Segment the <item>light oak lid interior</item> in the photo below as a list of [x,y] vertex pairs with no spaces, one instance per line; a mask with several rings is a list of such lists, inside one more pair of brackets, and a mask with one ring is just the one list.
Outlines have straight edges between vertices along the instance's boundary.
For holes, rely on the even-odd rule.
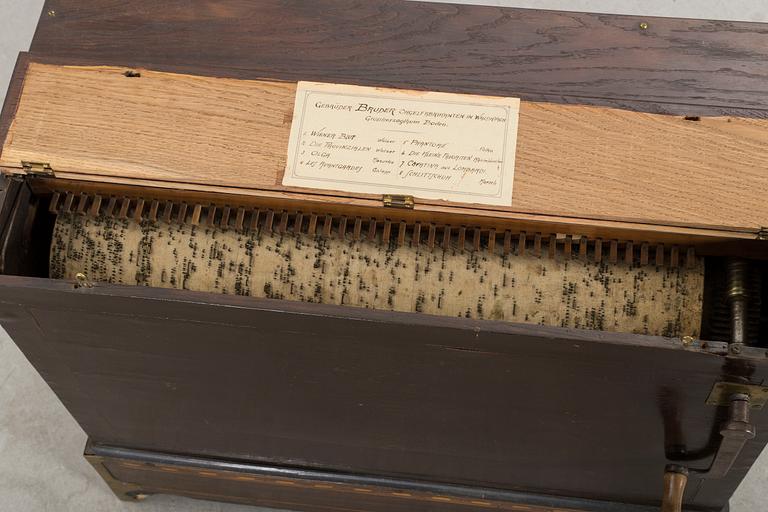
[[[375,197],[358,194],[290,189],[282,186],[296,83],[213,78],[141,70],[141,77],[126,78],[124,68],[58,66],[30,63],[17,111],[2,150],[0,166],[18,170],[22,161],[49,162],[57,177],[96,181],[130,183],[191,190],[228,190],[234,193],[319,197],[330,202],[373,201]],[[513,201],[509,208],[421,201],[429,209],[483,212],[494,217],[513,217],[517,214],[547,216],[559,221],[570,219],[611,221],[672,227],[732,231],[736,237],[753,237],[768,221],[768,120],[716,117],[697,120],[599,107],[523,102],[521,107]]]

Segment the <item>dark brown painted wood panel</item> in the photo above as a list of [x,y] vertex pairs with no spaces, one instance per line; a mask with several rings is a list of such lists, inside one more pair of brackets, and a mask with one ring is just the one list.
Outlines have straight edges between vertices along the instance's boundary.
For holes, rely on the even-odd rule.
[[[692,467],[706,467],[719,441],[717,430],[723,411],[704,404],[713,384],[722,377],[761,381],[768,373],[768,361],[741,361],[683,349],[672,340],[358,309],[142,288],[108,286],[75,290],[70,283],[7,276],[0,278],[2,324],[97,443],[160,451],[510,489],[651,504],[658,500],[666,448],[681,445],[698,456]],[[762,410],[754,418],[760,433],[726,480],[690,485],[686,500],[713,508],[722,506],[768,438],[762,432],[768,421]],[[718,491],[706,494],[712,484]]]
[[117,65],[220,76],[325,81],[522,97],[528,99],[611,105],[649,111],[692,115],[722,113],[765,117],[768,93],[768,24],[651,18],[388,0],[258,0],[168,0],[163,2],[96,0],[47,0],[30,52],[35,60],[59,63]]

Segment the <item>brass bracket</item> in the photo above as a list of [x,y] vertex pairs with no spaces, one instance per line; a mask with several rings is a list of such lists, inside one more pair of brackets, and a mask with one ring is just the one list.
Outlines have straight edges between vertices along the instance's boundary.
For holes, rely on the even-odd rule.
[[414,209],[414,200],[413,196],[403,195],[398,195],[386,194],[382,196],[383,207],[388,207],[393,208]]
[[22,161],[21,163],[24,173],[30,175],[55,176],[53,170],[50,164],[46,162],[42,162]]
[[706,402],[708,405],[721,406],[726,406],[730,405],[732,396],[738,394],[743,394],[749,396],[750,408],[757,409],[761,409],[768,401],[768,387],[755,385],[751,385],[728,382],[717,382],[714,386]]

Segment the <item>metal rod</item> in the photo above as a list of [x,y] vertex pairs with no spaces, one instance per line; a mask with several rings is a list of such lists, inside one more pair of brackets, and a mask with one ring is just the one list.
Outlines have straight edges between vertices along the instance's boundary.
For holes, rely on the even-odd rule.
[[731,305],[731,343],[738,344],[746,344],[747,308],[746,274],[748,265],[745,260],[738,258],[733,258],[728,261],[727,266],[727,295]]

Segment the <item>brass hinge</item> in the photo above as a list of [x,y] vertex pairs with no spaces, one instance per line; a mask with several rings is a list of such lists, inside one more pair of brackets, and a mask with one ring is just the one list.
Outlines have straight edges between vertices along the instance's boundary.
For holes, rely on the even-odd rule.
[[54,176],[53,170],[50,164],[45,162],[40,162],[22,161],[21,164],[24,172],[29,175],[33,175]]
[[383,203],[384,207],[411,209],[415,208],[414,207],[414,196],[385,194],[382,198]]

